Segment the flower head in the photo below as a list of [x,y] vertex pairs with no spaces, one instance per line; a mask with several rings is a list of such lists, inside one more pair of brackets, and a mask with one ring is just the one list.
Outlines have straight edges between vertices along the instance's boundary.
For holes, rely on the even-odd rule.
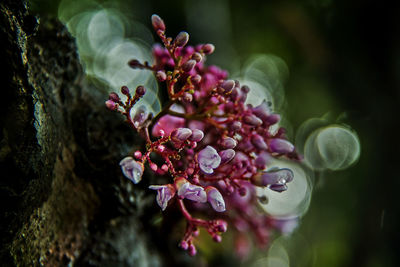
[[217,151],[212,147],[208,146],[202,150],[198,153],[198,161],[200,169],[205,173],[210,174],[212,174],[216,168],[220,165],[221,161],[221,157],[219,156]]
[[144,167],[142,163],[140,162],[135,161],[132,157],[129,156],[120,161],[120,164],[123,174],[135,184],[139,183],[142,178]]
[[148,189],[157,190],[157,195],[156,199],[159,206],[161,207],[161,208],[163,212],[166,208],[170,199],[174,197],[175,193],[175,190],[173,186],[169,184],[165,185],[152,185],[148,187],[150,188]]

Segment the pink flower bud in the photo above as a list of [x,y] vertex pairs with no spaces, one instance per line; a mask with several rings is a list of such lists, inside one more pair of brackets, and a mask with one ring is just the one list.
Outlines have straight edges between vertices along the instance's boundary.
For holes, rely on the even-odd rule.
[[273,138],[275,139],[270,139],[268,143],[270,150],[273,152],[281,154],[287,154],[293,152],[295,148],[293,144],[292,144],[288,141],[284,139],[278,138]]
[[135,150],[134,155],[136,159],[140,159],[142,157],[142,153],[140,151],[136,151]]
[[122,86],[121,89],[121,93],[125,95],[129,95],[130,91],[129,93],[129,88],[126,86]]
[[114,101],[110,100],[107,100],[105,103],[106,107],[111,110],[116,110],[118,107],[118,103],[117,105]]
[[172,141],[178,143],[186,141],[192,134],[192,131],[188,128],[177,128],[172,131],[170,136]]
[[109,95],[109,100],[111,100],[117,103],[120,101],[120,98],[117,93],[113,92],[112,91]]
[[157,171],[158,167],[155,163],[150,163],[150,167],[155,173]]
[[198,160],[199,166],[202,171],[207,174],[211,174],[215,171],[212,169],[216,169],[219,166],[221,162],[221,158],[213,147],[209,146],[208,146],[202,150],[198,153]]
[[192,59],[190,60],[189,60],[182,65],[182,70],[185,72],[190,72],[195,66],[196,65],[196,61]]
[[211,205],[215,211],[220,212],[224,212],[226,209],[224,200],[221,194],[215,187],[209,186],[205,189],[207,193],[207,200]]
[[157,15],[155,14],[153,14],[151,18],[153,29],[154,27],[155,31],[162,30],[160,31],[165,31],[166,28],[165,25],[164,21]]
[[187,92],[186,91],[183,95],[183,101],[187,102],[188,103],[192,102],[193,98],[193,95]]
[[132,157],[125,157],[120,163],[121,168],[124,175],[126,177],[136,184],[139,183],[142,178],[143,173],[144,169],[143,163],[135,161]]
[[191,243],[188,249],[188,252],[190,256],[195,256],[197,253],[197,251],[194,245],[192,244]]
[[216,47],[212,44],[206,44],[202,46],[202,50],[204,54],[210,54],[214,52],[215,48]]
[[177,47],[184,47],[187,43],[189,39],[189,35],[188,33],[183,31],[184,32],[180,32],[175,39],[174,42]]
[[167,76],[165,72],[163,71],[157,71],[156,76],[157,80],[161,82],[165,81],[167,78]]
[[215,242],[220,243],[222,241],[222,237],[219,235],[218,234],[214,234],[213,237],[212,237]]
[[142,96],[146,93],[146,89],[142,86],[138,86],[136,89],[136,93],[135,91],[136,95],[137,95],[141,97]]
[[225,232],[227,231],[227,227],[228,225],[226,221],[222,220],[216,220],[215,223],[217,231],[221,232]]
[[159,206],[161,207],[161,208],[163,212],[166,208],[168,204],[168,201],[173,198],[175,194],[175,190],[173,186],[169,184],[165,185],[153,185],[149,186],[149,189],[156,190],[157,190],[157,195],[156,199]]
[[180,247],[184,250],[187,250],[189,248],[189,244],[184,240],[183,239],[180,243]]

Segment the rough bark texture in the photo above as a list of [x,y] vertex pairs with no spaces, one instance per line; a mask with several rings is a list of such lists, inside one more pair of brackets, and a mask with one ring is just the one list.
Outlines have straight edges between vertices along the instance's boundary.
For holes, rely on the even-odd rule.
[[117,165],[122,155],[126,155],[134,145],[140,145],[139,139],[122,122],[121,117],[105,109],[103,103],[106,95],[86,83],[73,40],[63,25],[54,19],[43,18],[39,19],[29,14],[24,4],[19,1],[7,0],[0,3],[1,34],[0,39],[4,47],[1,52],[2,63],[6,68],[5,76],[2,80],[2,91],[0,147],[1,240],[0,261],[2,266],[62,266],[66,265],[89,266],[147,266],[170,265],[174,262],[171,257],[166,261],[166,251],[162,260],[160,248],[166,244],[155,243],[158,233],[150,222],[159,216],[159,211],[154,205],[154,194],[145,195],[143,190],[148,184],[133,187],[129,181],[123,178]]

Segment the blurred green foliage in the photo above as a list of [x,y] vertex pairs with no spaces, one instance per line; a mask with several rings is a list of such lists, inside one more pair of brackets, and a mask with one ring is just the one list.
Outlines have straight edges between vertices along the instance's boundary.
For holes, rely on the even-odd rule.
[[[157,13],[166,21],[170,36],[186,29],[191,35],[191,43],[210,42],[216,44],[216,52],[209,60],[235,73],[253,53],[273,54],[283,59],[288,65],[290,73],[285,85],[287,103],[286,114],[295,131],[307,118],[320,117],[329,112],[334,118],[343,113],[342,119],[358,133],[361,143],[361,157],[356,165],[345,171],[319,174],[315,182],[311,205],[308,213],[304,216],[288,250],[291,266],[368,266],[398,266],[396,246],[400,237],[397,229],[399,221],[399,210],[396,198],[400,180],[396,168],[398,164],[398,135],[395,127],[398,123],[396,106],[399,102],[400,38],[399,23],[400,9],[374,1],[315,0],[293,1],[241,1],[237,0],[207,1],[190,0],[148,1],[121,0],[117,1],[99,1],[103,5],[116,7],[127,16],[150,26],[150,14]],[[31,8],[42,15],[57,15],[58,1],[31,0]],[[222,265],[221,258],[213,262]]]

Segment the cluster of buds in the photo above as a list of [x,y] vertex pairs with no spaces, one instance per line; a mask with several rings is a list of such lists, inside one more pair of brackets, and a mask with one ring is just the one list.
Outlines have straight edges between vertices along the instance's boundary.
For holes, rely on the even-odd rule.
[[[187,227],[179,246],[191,255],[196,255],[195,239],[201,228],[205,229],[217,243],[221,241],[221,233],[226,231],[229,222],[237,232],[238,253],[243,255],[244,234],[251,230],[260,246],[267,245],[271,230],[283,228],[284,222],[279,222],[257,209],[256,187],[266,187],[279,193],[287,190],[289,182],[293,180],[293,172],[289,169],[280,169],[270,165],[271,158],[283,157],[293,160],[299,160],[295,147],[286,139],[283,127],[273,132],[271,126],[275,125],[281,120],[279,114],[273,113],[266,100],[256,107],[245,103],[250,88],[234,80],[227,79],[227,72],[215,66],[205,66],[206,57],[214,51],[215,47],[211,44],[202,44],[194,47],[188,46],[189,34],[185,32],[179,33],[175,38],[167,37],[165,24],[159,16],[152,15],[152,24],[163,45],[157,45],[153,47],[154,63],[140,62],[134,59],[128,62],[130,67],[152,71],[159,82],[164,83],[168,94],[168,99],[160,113],[153,117],[139,107],[132,116],[131,109],[145,93],[144,86],[138,86],[133,97],[126,86],[121,87],[121,93],[126,96],[126,102],[122,101],[117,93],[111,93],[106,105],[109,109],[117,111],[124,115],[132,128],[140,133],[146,141],[146,152],[137,151],[120,162],[123,174],[135,184],[141,181],[146,163],[155,174],[169,177],[171,183],[160,185],[151,185],[150,189],[157,191],[156,200],[162,211],[172,206],[178,208],[187,222]],[[208,214],[219,219],[206,220],[193,217],[188,210],[197,210],[202,211],[209,210]],[[150,155],[158,157],[160,164],[152,162]]]

